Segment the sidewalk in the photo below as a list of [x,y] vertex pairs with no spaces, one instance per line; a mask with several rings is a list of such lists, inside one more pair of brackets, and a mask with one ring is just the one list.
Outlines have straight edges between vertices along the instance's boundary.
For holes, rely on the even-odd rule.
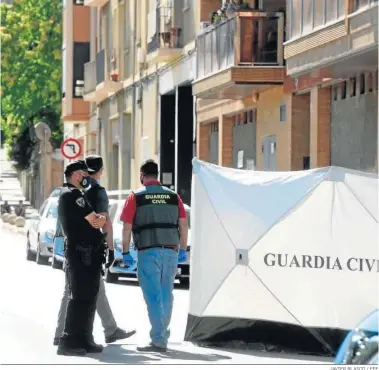
[[0,219],[0,226],[23,234],[27,234],[26,233],[30,219],[30,215],[37,212],[25,198],[22,192],[21,186],[19,181],[17,177],[17,173],[12,166],[12,162],[6,160],[5,153],[5,149],[0,149],[0,202],[8,201],[10,206],[16,206],[21,199],[25,205],[26,221],[25,226],[21,228],[11,224],[5,223]]

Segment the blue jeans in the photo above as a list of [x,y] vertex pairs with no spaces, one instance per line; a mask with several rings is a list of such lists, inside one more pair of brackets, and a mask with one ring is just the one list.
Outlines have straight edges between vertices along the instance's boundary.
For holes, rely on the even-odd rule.
[[173,294],[174,282],[177,270],[178,260],[178,253],[174,250],[159,248],[152,248],[147,250],[138,252],[138,280],[146,303],[151,329],[150,333],[151,343],[160,347],[166,348],[170,333],[169,326],[171,319],[173,304]]

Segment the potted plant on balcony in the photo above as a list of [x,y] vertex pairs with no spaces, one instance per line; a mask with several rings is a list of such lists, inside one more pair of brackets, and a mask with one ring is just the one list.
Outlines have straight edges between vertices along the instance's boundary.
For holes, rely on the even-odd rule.
[[119,78],[119,73],[114,71],[112,72],[111,72],[110,76],[112,81],[117,82],[118,82]]

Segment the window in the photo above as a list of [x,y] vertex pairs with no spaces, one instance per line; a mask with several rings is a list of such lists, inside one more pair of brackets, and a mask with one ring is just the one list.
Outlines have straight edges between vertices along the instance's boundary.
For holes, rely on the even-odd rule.
[[310,156],[307,156],[303,157],[303,170],[307,170],[310,169]]
[[361,96],[363,94],[365,94],[365,74],[361,74],[360,77],[360,92]]
[[320,0],[316,1],[313,1],[313,6],[314,22],[314,26],[315,28],[323,25],[325,21],[325,16],[324,18],[325,12],[325,0]]
[[367,76],[367,92],[372,92],[373,90],[373,75],[372,73],[368,73]]
[[341,85],[341,99],[346,99],[347,87],[347,83],[345,80]]
[[[315,29],[322,27],[327,23],[335,22],[345,16],[345,0],[288,0],[290,13],[290,27],[291,39],[311,32]],[[366,0],[370,2],[374,0]]]
[[85,43],[81,42],[74,42],[73,45],[73,97],[77,98],[83,96],[83,91],[82,87],[84,83],[84,66],[90,59],[90,42]]
[[286,121],[286,104],[281,104],[280,107],[280,123],[285,123]]
[[334,86],[332,90],[333,94],[333,101],[337,101],[338,99],[338,92],[339,88],[338,86]]
[[313,28],[313,0],[303,0],[302,7],[302,33],[306,33],[311,31]]
[[337,15],[338,13],[338,1],[340,0],[328,0],[325,2],[326,6],[325,13],[326,19],[326,23],[335,21],[338,17]]
[[338,18],[341,18],[345,16],[345,0],[338,0]]
[[350,93],[350,97],[352,97],[356,96],[356,79],[355,77],[350,79],[349,87]]
[[302,8],[302,0],[292,0],[291,3],[292,3],[291,20],[291,37],[296,37],[300,35],[301,33],[301,24],[302,18],[301,20]]
[[58,208],[56,204],[52,204],[49,208],[46,215],[46,218],[51,218],[55,219],[58,218]]

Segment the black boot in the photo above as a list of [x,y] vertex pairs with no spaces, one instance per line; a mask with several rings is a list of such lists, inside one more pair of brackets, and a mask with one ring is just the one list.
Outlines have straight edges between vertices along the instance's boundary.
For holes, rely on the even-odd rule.
[[93,340],[89,340],[85,345],[85,350],[89,353],[101,353],[103,350],[103,346],[95,343]]

